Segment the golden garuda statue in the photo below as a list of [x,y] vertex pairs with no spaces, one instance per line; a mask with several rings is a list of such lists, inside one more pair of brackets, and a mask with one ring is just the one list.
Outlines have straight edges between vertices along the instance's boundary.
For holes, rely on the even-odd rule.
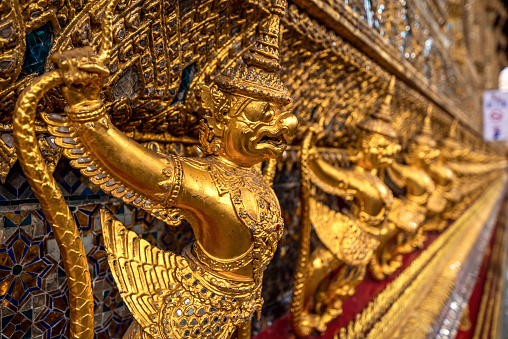
[[434,105],[429,105],[427,109],[427,114],[424,119],[424,124],[421,132],[409,140],[408,145],[408,151],[405,159],[407,164],[415,168],[424,170],[432,179],[435,185],[435,188],[429,197],[426,205],[427,209],[427,215],[426,220],[421,229],[426,232],[437,231],[443,230],[447,223],[447,219],[443,216],[447,210],[451,205],[453,200],[453,196],[450,192],[455,179],[455,175],[444,159],[441,154],[433,135],[431,123],[431,116]]
[[[435,189],[435,185],[431,177],[419,166],[420,154],[414,146],[414,142],[410,141],[408,149],[404,156],[405,163],[395,161],[391,162],[386,171],[391,182],[404,190],[403,194],[397,196],[394,200],[394,204],[387,218],[388,220],[386,230],[380,238],[381,243],[370,265],[370,271],[374,278],[381,280],[386,278],[395,272],[402,264],[402,255],[413,251],[417,248],[422,246],[425,238],[422,226],[426,218],[429,198]],[[433,156],[431,153],[424,156]]]
[[[331,165],[320,157],[315,146],[320,133],[319,128],[312,127],[307,133],[302,143],[301,160],[301,194],[302,208],[299,256],[294,281],[293,297],[291,306],[292,328],[298,336],[306,336],[315,331],[324,332],[328,323],[342,314],[342,302],[354,294],[356,286],[364,279],[368,265],[379,245],[379,240],[385,232],[385,221],[392,207],[393,201],[392,193],[379,176],[381,171],[392,162],[392,158],[400,149],[395,131],[391,126],[388,112],[392,96],[390,92],[381,103],[381,107],[357,124],[358,130],[355,154],[350,158],[354,163],[351,168],[342,168]],[[321,201],[316,193],[318,189],[323,192],[350,202],[350,208],[343,213],[333,210]],[[321,242],[311,253],[310,249],[311,224]],[[393,90],[394,77],[388,90]]]
[[93,338],[93,304],[90,280],[83,248],[76,226],[57,186],[41,159],[35,140],[34,123],[38,100],[51,88],[59,85],[68,105],[64,114],[42,112],[41,116],[75,168],[79,169],[104,191],[144,209],[171,226],[177,226],[183,218],[192,225],[195,239],[180,255],[160,250],[127,229],[106,210],[101,213],[104,240],[112,273],[122,297],[135,319],[124,338],[229,338],[238,326],[249,322],[254,313],[260,312],[263,302],[261,295],[263,272],[274,254],[283,231],[283,222],[277,197],[260,171],[262,161],[278,158],[291,142],[296,131],[297,119],[291,112],[282,110],[291,100],[279,77],[280,18],[285,13],[285,2],[274,0],[266,16],[258,25],[253,43],[236,65],[225,69],[216,77],[212,86],[201,86],[201,98],[206,114],[200,128],[199,140],[205,157],[191,158],[162,154],[146,149],[128,137],[113,125],[100,96],[101,88],[108,71],[106,64],[112,43],[109,26],[115,3],[110,5],[104,16],[102,46],[100,54],[96,56],[91,48],[74,49],[57,54],[52,57],[59,70],[44,74],[28,86],[18,100],[14,120],[15,139],[20,161],[49,221],[58,237],[70,285],[71,321],[72,338]]
[[[379,243],[369,263],[369,269],[374,278],[381,280],[392,274],[402,263],[402,256],[413,244],[415,239],[419,239],[418,234],[419,227],[425,219],[426,209],[422,205],[427,201],[429,186],[431,191],[434,186],[432,180],[422,171],[397,162],[392,156],[381,169],[378,175],[384,177],[385,172],[389,172],[389,177],[400,186],[405,188],[406,194],[393,199],[393,204],[387,214],[386,220],[378,237]],[[398,134],[392,126],[391,102],[395,86],[395,78],[392,77],[389,88],[389,92],[377,115],[378,121],[383,121],[382,126],[379,122],[375,127],[382,131],[393,140],[398,140]]]

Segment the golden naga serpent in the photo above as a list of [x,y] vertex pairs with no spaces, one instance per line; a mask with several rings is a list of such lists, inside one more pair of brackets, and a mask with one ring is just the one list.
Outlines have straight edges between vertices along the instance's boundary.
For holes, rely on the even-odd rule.
[[295,276],[293,286],[293,295],[291,303],[291,323],[295,334],[299,337],[304,337],[310,335],[310,329],[305,328],[303,325],[304,301],[304,285],[307,273],[307,268],[309,260],[310,250],[311,224],[309,216],[310,202],[309,204],[310,188],[310,173],[309,167],[304,164],[308,164],[309,152],[310,146],[314,132],[310,129],[304,137],[301,148],[301,158],[300,162],[301,166],[301,188],[300,197],[302,205],[301,208],[301,229],[299,251]]
[[[41,206],[43,212],[53,231],[58,244],[68,280],[70,312],[70,338],[89,339],[94,339],[94,309],[91,279],[83,243],[73,217],[53,176],[48,170],[39,149],[35,132],[35,122],[37,106],[44,94],[54,87],[64,84],[62,73],[58,70],[54,70],[35,79],[21,94],[15,106],[13,117],[13,136],[20,164]],[[105,9],[102,26],[102,40],[98,60],[105,65],[109,62],[112,45],[112,29],[113,13],[119,0],[112,0]]]

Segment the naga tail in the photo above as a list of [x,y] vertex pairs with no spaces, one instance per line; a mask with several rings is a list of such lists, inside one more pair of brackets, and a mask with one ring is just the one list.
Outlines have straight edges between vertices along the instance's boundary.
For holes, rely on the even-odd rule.
[[[55,238],[58,243],[68,281],[70,312],[70,331],[72,339],[94,339],[94,309],[91,279],[85,249],[73,217],[55,180],[48,169],[38,147],[35,130],[35,120],[38,103],[45,93],[52,88],[64,84],[60,71],[52,71],[37,78],[22,92],[16,104],[13,116],[13,136],[20,164],[41,206],[42,210],[54,233]],[[107,7],[104,12],[102,44],[99,60],[106,63],[112,46],[112,16],[118,0],[113,0]]]
[[60,72],[53,71],[34,80],[32,84],[24,90],[16,104],[13,119],[13,134],[20,164],[35,194],[41,205],[42,210],[53,231],[59,247],[68,281],[69,291],[70,317],[71,321],[70,330],[72,338],[93,339],[94,310],[91,280],[85,250],[79,232],[72,215],[54,178],[50,173],[38,148],[35,130],[36,109],[39,101],[47,90],[62,83]]
[[309,213],[310,195],[310,177],[309,168],[307,164],[309,155],[310,146],[313,135],[313,131],[308,131],[303,140],[301,150],[301,212],[300,229],[301,227],[299,252],[293,286],[293,294],[291,302],[291,322],[293,330],[297,336],[302,337],[309,335],[308,330],[305,329],[302,323],[303,312],[306,305],[304,305],[304,285],[306,277],[310,251],[310,247],[311,225]]

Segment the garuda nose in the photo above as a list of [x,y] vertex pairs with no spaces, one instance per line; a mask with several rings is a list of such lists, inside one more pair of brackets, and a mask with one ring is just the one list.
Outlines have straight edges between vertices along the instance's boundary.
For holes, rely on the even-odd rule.
[[296,127],[298,123],[297,117],[290,112],[288,112],[280,115],[278,119],[277,124],[278,124],[282,126],[287,127],[290,133],[294,133],[296,131]]
[[288,112],[287,113],[283,113],[277,120],[277,121],[276,125],[280,127],[285,139],[288,144],[292,142],[295,132],[296,134],[296,129],[298,122],[297,118],[292,113]]

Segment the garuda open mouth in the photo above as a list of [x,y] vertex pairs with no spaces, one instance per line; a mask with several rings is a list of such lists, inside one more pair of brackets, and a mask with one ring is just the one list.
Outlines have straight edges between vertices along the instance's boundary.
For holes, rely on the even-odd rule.
[[284,138],[282,133],[280,133],[276,135],[265,135],[259,140],[258,144],[268,144],[272,145],[276,147],[279,147],[287,144]]

